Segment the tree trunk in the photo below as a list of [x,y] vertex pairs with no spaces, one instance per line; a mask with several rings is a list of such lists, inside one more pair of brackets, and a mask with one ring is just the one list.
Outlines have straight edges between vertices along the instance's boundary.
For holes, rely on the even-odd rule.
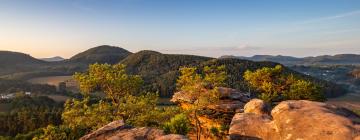
[[200,122],[197,116],[197,111],[195,110],[194,112],[195,116],[196,126],[196,130],[197,140],[200,140],[201,128]]

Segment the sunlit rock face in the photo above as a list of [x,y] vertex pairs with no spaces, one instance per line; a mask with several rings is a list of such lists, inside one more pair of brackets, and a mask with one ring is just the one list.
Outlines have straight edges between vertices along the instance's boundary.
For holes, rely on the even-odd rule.
[[266,105],[262,104],[260,100],[254,99],[245,105],[245,113],[237,113],[233,118],[229,129],[230,139],[234,140],[241,139],[255,139],[278,140],[345,140],[360,139],[360,125],[353,120],[359,120],[359,116],[345,109],[323,103],[303,100],[295,101],[294,100],[282,102],[273,108],[271,112],[266,112]]
[[159,129],[147,127],[140,127],[138,128],[129,126],[124,124],[122,120],[118,120],[120,121],[115,121],[110,123],[95,131],[80,138],[80,140],[188,140],[185,136],[173,134],[167,135],[161,130]]
[[[221,96],[219,102],[209,105],[202,110],[199,114],[198,118],[200,122],[202,129],[202,136],[206,139],[210,139],[210,129],[214,127],[219,128],[225,127],[225,128],[229,126],[232,119],[234,115],[238,112],[243,112],[244,105],[250,100],[248,94],[231,88],[219,87],[218,89]],[[191,97],[187,97],[183,92],[178,92],[173,95],[171,101],[179,104],[182,109],[188,109],[195,99]],[[191,122],[195,125],[195,121]],[[229,130],[227,128],[225,131]]]

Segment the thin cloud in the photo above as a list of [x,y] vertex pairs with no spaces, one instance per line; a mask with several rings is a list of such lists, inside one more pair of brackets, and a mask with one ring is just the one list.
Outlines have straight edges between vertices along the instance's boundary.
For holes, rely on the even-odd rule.
[[355,10],[357,11],[353,11],[349,12],[336,15],[332,16],[325,17],[321,17],[316,19],[309,20],[301,22],[300,24],[307,24],[321,22],[325,21],[338,19],[352,16],[360,15],[360,10]]
[[254,50],[258,50],[263,48],[259,47],[253,46],[244,45],[242,46],[236,46],[220,47],[196,47],[192,48],[178,49],[167,49],[157,50],[160,51],[168,52],[179,51],[237,51]]

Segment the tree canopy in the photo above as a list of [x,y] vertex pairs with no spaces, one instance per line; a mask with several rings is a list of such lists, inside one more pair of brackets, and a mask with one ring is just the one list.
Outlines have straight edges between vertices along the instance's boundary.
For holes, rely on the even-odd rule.
[[278,65],[273,68],[266,67],[259,69],[255,71],[245,71],[244,78],[255,92],[258,93],[258,97],[268,102],[271,102],[285,100],[296,100],[305,99],[310,100],[321,101],[325,100],[322,89],[317,85],[311,82],[297,77],[291,74],[284,73],[282,65]]

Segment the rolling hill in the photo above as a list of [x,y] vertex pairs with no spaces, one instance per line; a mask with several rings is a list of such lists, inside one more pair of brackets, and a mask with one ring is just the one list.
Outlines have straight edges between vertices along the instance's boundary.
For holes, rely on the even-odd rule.
[[117,63],[132,53],[120,47],[119,47],[104,45],[96,47],[95,47],[80,53],[72,57],[68,60],[71,63],[81,63],[86,64],[99,63],[106,63],[113,64]]
[[89,64],[96,63],[106,63],[113,64],[117,63],[132,53],[128,51],[119,47],[104,45],[100,46],[89,49],[74,56],[69,59],[65,59],[61,61],[52,61],[50,62],[34,58],[29,55],[21,53],[13,52],[5,52],[7,51],[0,52],[0,65],[5,67],[0,67],[0,78],[23,80],[31,79],[35,77],[48,76],[54,76],[71,75],[76,72],[80,72],[86,70]]
[[[243,73],[248,69],[253,70],[264,67],[272,67],[280,64],[273,62],[256,62],[247,60],[243,60],[235,58],[226,58],[218,59],[207,57],[190,55],[164,54],[158,52],[146,50],[135,53],[132,53],[124,49],[117,47],[103,45],[98,47],[93,48],[78,54],[67,60],[51,62],[42,61],[25,54],[11,52],[0,53],[0,58],[10,59],[7,61],[0,61],[2,65],[7,65],[7,67],[0,67],[0,78],[23,80],[31,79],[35,77],[52,76],[72,75],[73,73],[86,71],[89,64],[96,63],[107,63],[112,64],[121,63],[126,65],[128,73],[140,75],[144,80],[146,85],[144,89],[155,92],[159,92],[161,96],[171,96],[175,90],[176,80],[178,74],[178,69],[183,66],[193,66],[201,68],[204,66],[215,65],[225,65],[229,76],[227,82],[230,87],[247,91],[248,87],[243,79]],[[318,83],[326,88],[328,98],[344,93],[341,87],[335,84],[314,78],[294,71],[286,68],[286,72],[291,73],[309,79]]]
[[5,75],[20,72],[27,72],[42,66],[48,64],[47,62],[40,60],[30,56],[30,55],[22,53],[6,51],[0,51],[0,75]]
[[[248,91],[248,86],[244,80],[243,75],[246,70],[255,70],[264,67],[273,67],[281,64],[273,62],[255,62],[253,61],[229,58],[218,59],[198,56],[186,55],[177,55],[163,54],[158,52],[150,51],[142,51],[130,55],[122,61],[120,63],[127,65],[127,71],[133,74],[137,74],[143,77],[147,86],[146,89],[154,92],[159,91],[161,96],[170,96],[174,93],[176,86],[176,80],[179,74],[178,69],[183,66],[194,66],[200,69],[205,66],[216,65],[216,66],[225,65],[228,76],[227,84],[233,88],[239,89],[243,91]],[[294,75],[308,79],[317,83],[325,88],[327,97],[333,97],[338,96],[346,92],[342,87],[330,82],[325,81],[308,76],[292,70],[286,67],[285,68],[285,72],[294,74]]]

